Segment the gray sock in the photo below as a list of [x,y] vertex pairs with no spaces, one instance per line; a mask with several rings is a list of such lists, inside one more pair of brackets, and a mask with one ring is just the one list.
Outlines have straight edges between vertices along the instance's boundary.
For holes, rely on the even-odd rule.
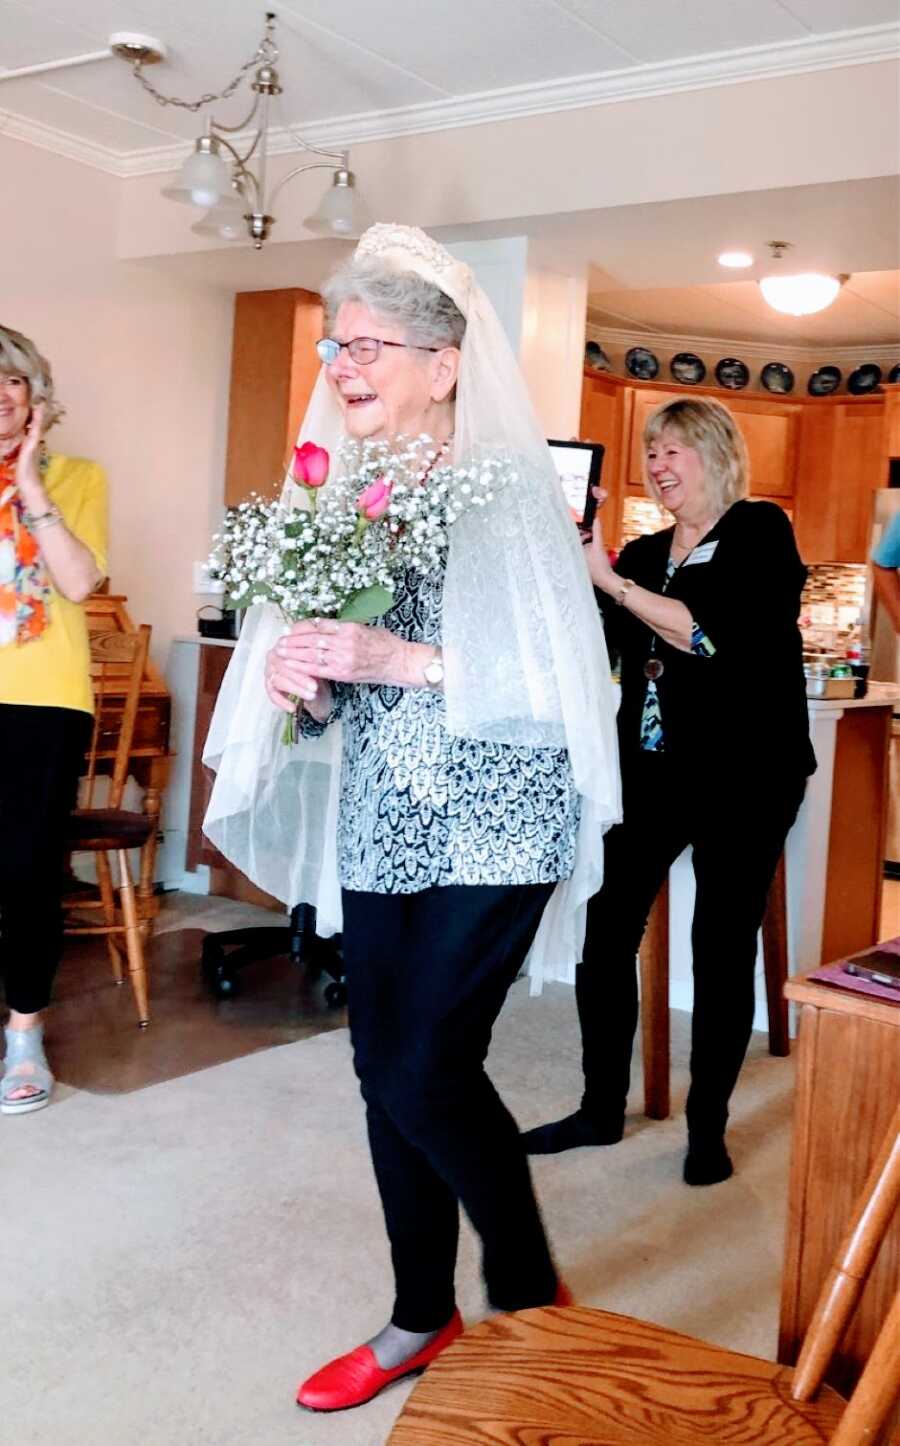
[[376,1335],[365,1343],[372,1349],[380,1368],[387,1371],[396,1368],[415,1355],[431,1342],[439,1332],[410,1332],[389,1323]]

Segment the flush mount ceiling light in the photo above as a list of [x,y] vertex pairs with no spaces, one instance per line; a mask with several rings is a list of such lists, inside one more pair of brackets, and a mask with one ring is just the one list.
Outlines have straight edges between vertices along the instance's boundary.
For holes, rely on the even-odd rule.
[[[308,161],[288,172],[269,191],[267,181],[270,107],[283,92],[276,66],[279,55],[274,39],[275,14],[266,12],[265,32],[254,54],[222,91],[189,101],[160,93],[144,75],[144,66],[162,58],[165,49],[141,36],[115,35],[110,38],[111,52],[128,62],[136,79],[161,106],[169,105],[196,112],[233,95],[250,71],[254,99],[249,113],[238,125],[225,126],[208,113],[204,134],[197,139],[175,182],[161,192],[169,199],[197,206],[209,212],[191,228],[197,233],[237,241],[249,236],[255,248],[260,250],[274,224],[274,202],[284,186],[296,176],[314,169],[331,169],[333,178],[318,207],[304,220],[304,227],[321,235],[351,238],[359,235],[368,223],[349,165],[349,153],[324,150],[305,141],[288,124],[284,126],[301,150],[320,159]],[[241,154],[236,137],[255,122],[257,128]]]
[[739,250],[721,252],[717,258],[718,264],[727,268],[737,269],[752,266],[754,258],[750,252]]
[[[759,286],[764,299],[769,306],[781,313],[800,317],[824,310],[834,302],[842,286],[849,278],[848,273],[835,276],[812,272],[789,275],[775,272],[759,280]],[[773,241],[768,243],[773,259],[779,261],[793,243],[782,241]]]

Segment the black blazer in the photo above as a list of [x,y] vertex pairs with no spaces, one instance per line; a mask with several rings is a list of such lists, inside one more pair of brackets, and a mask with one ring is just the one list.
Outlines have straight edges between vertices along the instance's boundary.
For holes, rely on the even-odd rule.
[[[709,560],[681,564],[670,583],[666,595],[682,601],[716,648],[713,657],[701,657],[674,649],[657,636],[655,653],[665,668],[657,682],[666,754],[701,775],[710,770],[740,769],[751,774],[809,775],[816,767],[810,740],[798,618],[801,592],[807,576],[787,516],[775,503],[742,501],[732,504],[702,541],[714,545]],[[606,595],[598,593],[610,650],[620,657],[622,697],[618,720],[623,768],[639,753],[640,720],[646,685],[643,669],[650,652],[652,630]],[[662,592],[674,527],[627,543],[616,564],[617,573],[655,592]]]

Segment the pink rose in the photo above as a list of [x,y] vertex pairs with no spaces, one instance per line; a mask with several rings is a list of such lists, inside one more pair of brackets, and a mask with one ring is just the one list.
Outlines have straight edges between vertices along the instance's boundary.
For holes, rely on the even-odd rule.
[[380,477],[367,486],[358,496],[356,500],[356,508],[360,515],[370,522],[376,521],[387,511],[390,501],[392,489],[392,485]]
[[321,487],[327,479],[330,463],[329,452],[311,442],[305,442],[302,446],[294,448],[291,470],[294,481],[307,487],[315,489]]

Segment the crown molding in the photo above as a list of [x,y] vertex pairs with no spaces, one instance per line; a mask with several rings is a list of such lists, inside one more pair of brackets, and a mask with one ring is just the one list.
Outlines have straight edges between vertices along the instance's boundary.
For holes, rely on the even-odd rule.
[[586,337],[603,345],[630,347],[636,345],[646,346],[665,355],[685,350],[722,356],[732,355],[763,362],[795,359],[799,363],[815,362],[821,364],[843,361],[847,364],[857,364],[869,361],[892,364],[900,360],[900,337],[896,344],[847,345],[833,344],[802,345],[776,338],[770,342],[750,341],[721,336],[713,337],[680,333],[676,334],[642,329],[638,324],[631,328],[603,326],[593,321],[588,310]]
[[130,173],[123,154],[83,139],[70,133],[9,112],[0,111],[0,136],[24,142],[114,176],[123,177]]
[[[900,58],[900,21],[820,36],[602,72],[560,80],[506,88],[410,106],[348,115],[318,122],[299,122],[292,130],[281,128],[270,131],[270,153],[276,155],[300,152],[295,136],[300,133],[310,145],[338,151],[353,145],[562,111],[876,62]],[[74,135],[6,113],[1,132],[124,178],[171,171],[179,166],[191,148],[181,143],[121,152],[84,141]]]

